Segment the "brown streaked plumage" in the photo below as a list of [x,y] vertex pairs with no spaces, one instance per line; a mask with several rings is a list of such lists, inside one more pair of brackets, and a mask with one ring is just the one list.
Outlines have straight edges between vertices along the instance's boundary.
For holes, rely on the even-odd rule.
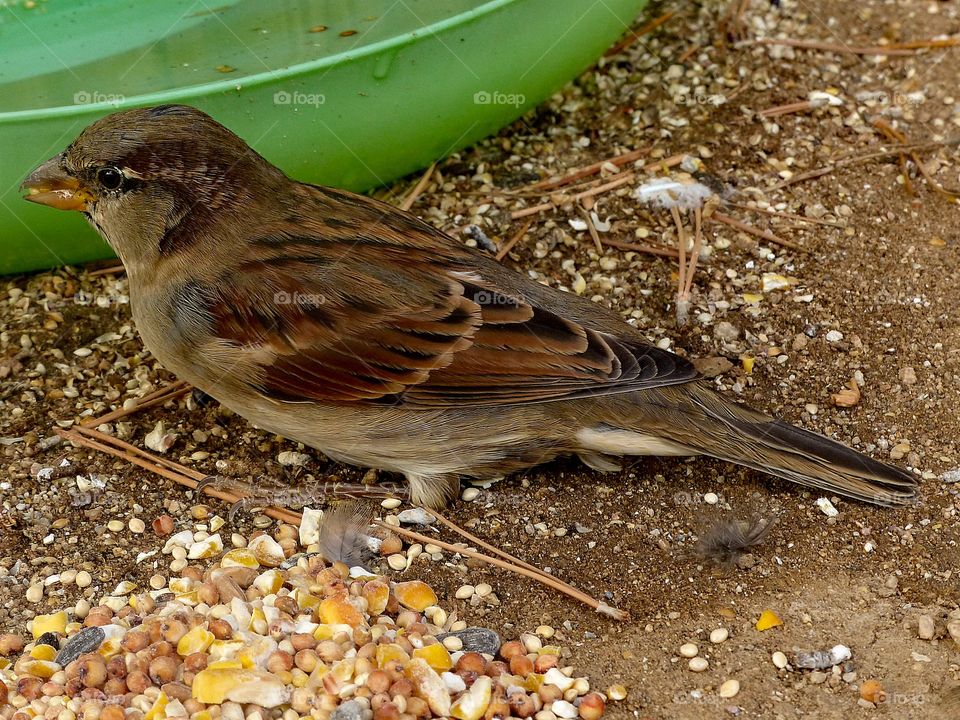
[[611,470],[621,455],[710,455],[828,491],[883,505],[907,504],[916,494],[911,474],[870,458],[843,445],[729,401],[709,389],[688,361],[658,348],[608,310],[579,297],[542,286],[465,247],[414,216],[367,197],[292,181],[209,116],[181,105],[118,112],[91,125],[66,150],[34,171],[25,182],[31,201],[83,211],[119,255],[128,271],[134,319],[147,347],[169,369],[260,427],[310,445],[341,461],[402,473],[409,479],[414,500],[436,506],[454,497],[460,476],[492,478],[567,454],[577,454],[596,469]]

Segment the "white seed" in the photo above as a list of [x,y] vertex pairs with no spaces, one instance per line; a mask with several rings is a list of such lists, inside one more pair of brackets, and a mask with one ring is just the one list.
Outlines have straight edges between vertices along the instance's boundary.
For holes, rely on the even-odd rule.
[[381,507],[388,510],[392,510],[398,508],[402,503],[401,499],[393,498],[387,498],[381,502]]
[[453,635],[449,635],[443,639],[442,643],[447,650],[451,652],[456,652],[462,650],[463,646],[462,640],[458,637]]
[[722,683],[719,689],[718,693],[721,698],[729,699],[734,697],[740,692],[740,682],[735,679],[731,679]]
[[479,597],[483,598],[491,594],[492,588],[489,584],[485,583],[481,583],[475,586],[475,592]]
[[475,592],[475,587],[471,585],[463,585],[455,592],[455,597],[462,600],[469,599]]
[[782,651],[777,651],[772,654],[772,663],[779,669],[783,669],[787,667],[788,661],[787,657]]
[[462,499],[466,502],[471,502],[477,499],[480,494],[480,490],[477,488],[471,487],[465,489],[461,495]]
[[709,492],[704,495],[704,503],[711,505],[715,505],[718,503],[719,499],[718,495],[712,492]]
[[145,529],[145,524],[143,520],[136,517],[132,517],[128,523],[128,527],[130,531],[136,534],[144,533]]
[[693,672],[702,672],[708,669],[709,665],[708,661],[704,658],[700,657],[694,657],[689,660],[688,665],[689,669]]
[[[539,637],[529,633],[522,634],[520,639],[524,647],[528,653],[535,653],[542,649],[543,645]],[[566,689],[565,687],[560,689]]]
[[124,523],[119,520],[115,519],[107,522],[107,529],[114,533],[121,532],[124,528]]
[[74,613],[78,619],[84,619],[89,612],[91,607],[89,601],[82,597],[76,604],[74,609]]
[[699,652],[698,646],[693,643],[684,643],[679,649],[679,653],[682,657],[687,658],[693,658],[697,656]]
[[552,638],[555,634],[555,630],[553,627],[546,625],[542,625],[536,628],[535,633],[541,637],[548,639]]
[[75,581],[79,588],[86,588],[92,584],[92,577],[90,573],[86,571],[82,570],[76,574]]
[[723,627],[712,630],[709,637],[711,643],[718,644],[725,642],[729,638],[729,633],[727,629]]
[[620,684],[610,686],[607,691],[607,694],[610,699],[617,701],[623,701],[627,696],[627,690],[625,686]]
[[395,553],[387,557],[387,562],[390,568],[394,570],[399,571],[406,569],[407,565],[407,559],[403,554]]

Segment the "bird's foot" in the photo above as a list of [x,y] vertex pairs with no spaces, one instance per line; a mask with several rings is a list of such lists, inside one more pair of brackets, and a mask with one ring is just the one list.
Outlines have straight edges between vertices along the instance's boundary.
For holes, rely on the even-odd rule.
[[335,478],[308,486],[295,487],[259,484],[255,484],[234,478],[225,478],[221,476],[209,476],[197,484],[197,492],[203,492],[207,489],[239,495],[240,499],[231,506],[228,517],[231,521],[239,511],[265,507],[298,508],[325,504],[333,500],[348,498],[382,498],[395,497],[404,498],[409,494],[403,486],[387,483],[370,485],[342,482]]
[[406,478],[409,484],[409,491],[410,499],[413,504],[420,505],[427,508],[438,509],[442,508],[457,498],[460,488],[460,483],[458,475],[420,475],[407,473]]

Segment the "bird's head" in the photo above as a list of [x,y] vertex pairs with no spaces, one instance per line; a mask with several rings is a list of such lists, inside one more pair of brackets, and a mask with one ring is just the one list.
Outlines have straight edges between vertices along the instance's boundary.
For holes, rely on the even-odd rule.
[[128,266],[143,264],[157,254],[172,253],[205,232],[214,234],[227,215],[250,210],[248,205],[272,189],[271,184],[285,182],[285,176],[237,136],[201,111],[184,105],[167,105],[116,112],[90,125],[65,150],[36,168],[23,182],[27,200],[63,210],[82,211]]

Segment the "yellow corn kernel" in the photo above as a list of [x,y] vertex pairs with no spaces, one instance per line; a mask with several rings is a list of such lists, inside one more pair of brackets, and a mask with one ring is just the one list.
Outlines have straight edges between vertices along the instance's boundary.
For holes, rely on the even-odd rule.
[[437,604],[438,599],[436,594],[428,584],[418,580],[396,583],[393,589],[397,600],[404,606],[418,612],[423,612],[427,607]]
[[180,656],[185,657],[193,653],[206,651],[211,645],[215,638],[213,634],[205,628],[201,626],[196,626],[180,638],[177,644],[177,652]]
[[284,577],[280,571],[275,569],[271,569],[262,573],[254,580],[253,585],[264,595],[276,594],[284,584]]
[[67,619],[67,615],[65,611],[62,611],[47,615],[40,615],[34,618],[32,627],[32,631],[34,639],[40,638],[44,633],[51,632],[61,635],[65,634]]
[[400,645],[394,644],[382,644],[377,646],[376,655],[376,660],[378,668],[383,668],[391,661],[396,660],[404,665],[410,661],[410,657],[404,649]]
[[757,631],[765,631],[777,626],[781,626],[784,623],[774,611],[767,609],[762,612],[755,626]]
[[249,549],[243,548],[236,548],[225,553],[222,557],[220,563],[221,567],[240,567],[258,569],[260,564],[253,553]]
[[168,696],[162,691],[161,691],[148,712],[144,716],[143,720],[158,720],[165,717],[165,709],[168,703]]
[[386,608],[389,598],[389,586],[384,582],[380,580],[374,580],[364,584],[361,595],[367,601],[368,607],[368,611],[370,615],[380,615]]
[[30,656],[36,660],[47,661],[53,661],[57,654],[56,649],[50,645],[44,644],[38,644],[30,652]]
[[318,608],[318,614],[321,623],[328,624],[345,624],[352,627],[356,627],[362,624],[364,620],[363,615],[349,602],[345,596],[341,595],[327,598],[321,602]]
[[440,642],[415,649],[412,654],[412,658],[420,658],[426,661],[430,667],[439,672],[444,672],[449,670],[453,667],[453,663],[449,653]]

